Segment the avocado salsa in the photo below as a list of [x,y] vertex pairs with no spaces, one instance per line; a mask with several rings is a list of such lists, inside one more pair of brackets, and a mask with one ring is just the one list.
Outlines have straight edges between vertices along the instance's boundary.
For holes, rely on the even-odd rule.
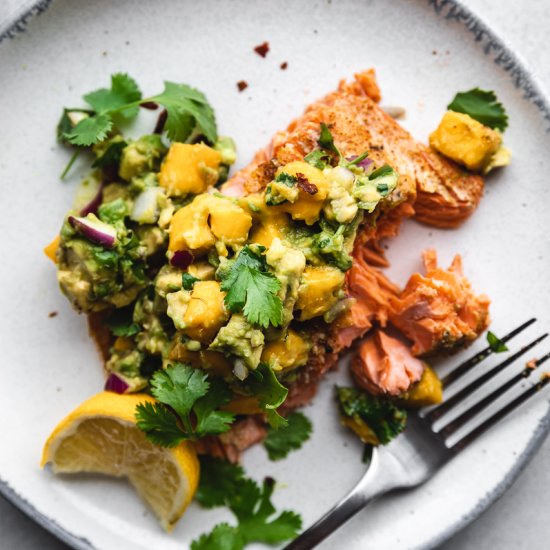
[[234,142],[221,136],[213,143],[204,138],[188,143],[167,143],[156,133],[132,140],[117,133],[93,147],[95,168],[82,184],[80,195],[94,196],[87,205],[77,204],[64,220],[55,257],[59,286],[77,310],[100,316],[112,337],[106,365],[109,387],[125,393],[144,390],[154,372],[176,361],[202,369],[212,376],[223,378],[237,395],[249,395],[248,376],[266,364],[282,384],[292,381],[312,354],[311,322],[333,323],[352,303],[345,291],[345,273],[352,266],[351,254],[358,225],[373,222],[397,185],[399,175],[388,165],[375,168],[366,154],[344,159],[333,145],[329,148],[322,139],[331,133],[323,124],[318,148],[301,160],[278,166],[272,180],[262,192],[236,198],[224,195],[219,189],[236,157]]

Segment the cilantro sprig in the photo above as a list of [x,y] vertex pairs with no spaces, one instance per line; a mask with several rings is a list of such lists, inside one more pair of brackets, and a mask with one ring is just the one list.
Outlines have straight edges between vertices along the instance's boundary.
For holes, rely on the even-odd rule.
[[226,291],[225,304],[228,310],[234,313],[242,312],[246,318],[251,324],[266,328],[270,325],[276,327],[282,325],[283,315],[283,304],[277,293],[280,289],[281,283],[273,273],[268,272],[265,257],[262,253],[266,248],[259,246],[254,249],[247,245],[241,250],[233,264],[221,276],[221,289]]
[[92,107],[92,111],[80,111],[87,115],[69,130],[66,125],[67,115],[66,110],[62,119],[66,129],[60,134],[71,144],[81,146],[90,146],[104,140],[112,129],[117,121],[131,120],[137,116],[140,104],[157,103],[163,106],[168,113],[165,128],[169,139],[176,141],[185,141],[198,126],[209,142],[215,143],[217,136],[216,123],[214,113],[203,93],[187,85],[165,81],[163,93],[144,98],[135,80],[125,73],[116,73],[111,76],[111,87],[99,89],[84,95],[83,99]]
[[457,112],[466,114],[485,125],[495,129],[503,131],[508,127],[508,117],[504,107],[498,100],[494,91],[488,91],[475,88],[465,92],[458,92],[447,108],[450,110]]
[[260,487],[254,480],[245,477],[242,467],[209,457],[201,458],[201,469],[202,473],[196,497],[200,504],[208,508],[215,506],[227,506],[237,520],[237,524],[221,523],[215,526],[211,532],[202,535],[192,543],[191,550],[241,550],[248,544],[255,542],[270,544],[277,544],[296,537],[301,527],[302,522],[299,515],[286,509],[277,515],[271,499],[274,490],[275,482],[272,478],[266,478]]
[[[88,147],[104,141],[115,129],[117,124],[130,121],[136,117],[142,104],[160,104],[165,108],[167,116],[164,128],[169,140],[184,142],[194,135],[201,133],[213,144],[217,138],[217,131],[215,115],[204,94],[188,85],[165,81],[163,93],[144,98],[135,80],[125,73],[116,73],[111,76],[111,88],[101,88],[84,95],[83,98],[92,109],[64,109],[57,130],[58,140],[79,147]],[[63,173],[61,179],[65,176],[79,152],[78,148]]]
[[218,410],[220,406],[229,402],[232,394],[226,384],[221,379],[214,379],[210,382],[207,375],[202,371],[180,363],[177,363],[154,374],[151,380],[151,393],[159,401],[155,403],[147,402],[137,405],[136,410],[137,425],[154,444],[166,447],[173,447],[186,440],[195,440],[208,435],[214,435],[226,432],[236,417],[231,413]]
[[499,338],[492,332],[488,330],[486,337],[488,343],[490,348],[493,352],[498,353],[508,351],[508,348],[503,341]]
[[312,429],[312,425],[309,419],[302,413],[297,411],[290,414],[287,419],[288,424],[277,430],[270,429],[264,443],[266,449],[271,460],[279,460],[285,458],[292,450],[296,450],[302,447],[303,443],[309,439]]

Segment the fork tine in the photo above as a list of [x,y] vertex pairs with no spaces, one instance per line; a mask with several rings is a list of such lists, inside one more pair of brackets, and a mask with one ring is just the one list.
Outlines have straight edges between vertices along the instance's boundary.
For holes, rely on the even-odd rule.
[[[488,346],[469,359],[465,361],[444,377],[442,379],[442,383],[444,387],[447,386],[460,378],[468,372],[475,366],[493,353],[491,346]],[[500,339],[504,344],[520,333],[536,321],[536,318],[532,318],[509,333]]]
[[480,436],[519,406],[541,390],[550,383],[550,376],[544,376],[544,378],[521,394],[511,402],[482,423],[456,443],[450,447],[450,450],[456,452],[460,452]]
[[530,376],[536,369],[550,358],[550,353],[536,360],[533,367],[527,367],[522,371],[496,389],[483,399],[478,402],[444,427],[438,433],[446,437],[450,436],[485,408],[519,382]]
[[469,384],[450,398],[445,401],[440,405],[425,415],[425,419],[433,422],[449,411],[474,391],[480,387],[497,374],[547,337],[549,333],[546,333],[541,336],[530,343],[523,347],[517,352]]

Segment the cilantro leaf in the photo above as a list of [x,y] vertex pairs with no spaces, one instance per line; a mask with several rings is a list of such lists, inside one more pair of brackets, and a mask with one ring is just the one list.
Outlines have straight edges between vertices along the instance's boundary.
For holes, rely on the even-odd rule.
[[271,521],[262,523],[256,519],[246,523],[246,539],[251,541],[264,543],[273,545],[291,539],[295,538],[301,529],[302,521],[300,516],[294,512],[286,510],[281,513],[278,517]]
[[257,253],[247,245],[240,252],[237,258],[227,271],[222,274],[221,290],[226,291],[225,304],[228,310],[234,313],[243,312],[248,321],[252,324],[267,328],[270,324],[275,327],[281,325],[283,314],[283,304],[277,293],[282,285],[274,274],[268,272],[265,258],[261,253],[264,247],[258,247],[261,251]]
[[208,393],[196,402],[193,409],[197,420],[195,431],[197,437],[202,437],[206,435],[213,435],[227,432],[235,417],[233,413],[215,410],[220,406],[228,403],[232,397],[232,393],[224,382],[220,379],[212,379]]
[[486,338],[490,348],[493,352],[498,353],[508,351],[508,348],[503,341],[499,338],[492,332],[488,331]]
[[125,73],[116,73],[111,76],[111,87],[98,89],[83,96],[85,100],[94,110],[65,109],[58,125],[58,136],[60,140],[75,145],[87,147],[105,140],[114,125],[114,121],[119,118],[129,120],[137,116],[140,104],[154,102],[163,105],[167,112],[166,129],[168,137],[174,141],[185,141],[196,131],[202,132],[210,143],[215,143],[218,138],[214,113],[203,93],[184,84],[165,82],[164,91],[160,94],[144,99],[135,80]]
[[321,170],[331,166],[331,158],[329,154],[324,151],[320,149],[316,149],[308,153],[304,158],[304,160],[313,166]]
[[154,403],[146,402],[139,405],[136,411],[136,418],[138,427],[142,430],[146,432],[146,436],[153,444],[165,447],[174,447],[183,441],[187,439],[186,435],[178,425],[176,416],[167,408],[159,403]]
[[201,506],[208,508],[225,505],[227,496],[236,493],[240,484],[244,478],[244,469],[238,464],[233,464],[226,461],[205,455],[200,457],[201,473],[198,490],[195,497]]
[[273,520],[268,519],[276,512],[271,500],[275,482],[272,478],[265,478],[261,489],[251,480],[245,480],[237,494],[230,500],[229,507],[239,520],[239,526],[246,543],[255,542],[263,542],[269,544],[275,544],[295,537],[301,527],[301,518],[295,513],[288,511],[284,511]]
[[169,368],[155,374],[151,381],[151,393],[162,403],[170,406],[182,419],[188,416],[195,402],[206,394],[209,388],[209,384],[207,381],[207,376],[203,371],[181,364],[177,364]]
[[193,287],[195,283],[196,282],[200,280],[189,273],[186,272],[182,274],[182,286],[184,290],[188,290],[188,291],[192,290]]
[[268,420],[271,427],[277,429],[287,425],[286,419],[279,415],[276,410],[285,400],[288,394],[288,389],[280,383],[272,369],[266,363],[261,363],[256,370],[251,372],[248,383],[253,395],[257,396],[260,406],[267,414]]
[[156,444],[164,446],[173,446],[186,439],[194,440],[212,434],[218,434],[227,431],[234,420],[233,413],[217,410],[217,408],[230,400],[232,394],[221,379],[211,383],[207,380],[208,376],[202,371],[180,363],[176,363],[168,368],[155,372],[150,381],[152,395],[160,402],[153,405],[139,404],[136,409],[137,426],[145,432],[147,438]]
[[226,523],[217,524],[210,533],[202,534],[198,539],[193,541],[191,545],[191,550],[240,550],[244,548],[245,544],[243,537],[238,527],[233,527]]
[[351,421],[347,425],[353,429],[353,425],[363,432],[370,430],[375,437],[374,443],[386,444],[404,430],[406,424],[407,414],[405,410],[399,408],[390,400],[386,398],[373,396],[354,388],[342,387],[337,387],[337,397],[342,417]]
[[197,124],[209,142],[215,143],[217,138],[217,131],[214,113],[203,93],[187,85],[165,81],[165,90],[160,94],[147,99],[163,105],[167,111],[168,116],[165,127],[168,136],[171,140],[185,142],[189,137]]
[[59,121],[56,130],[57,140],[62,143],[67,143],[66,135],[70,133],[77,124],[84,119],[95,113],[93,111],[84,109],[69,109],[65,108]]
[[466,92],[458,92],[447,108],[450,110],[466,114],[485,125],[503,131],[508,127],[508,117],[502,104],[498,100],[494,91],[488,91],[475,88]]
[[128,337],[137,334],[140,330],[139,324],[133,322],[133,307],[127,305],[127,307],[116,309],[113,312],[106,321],[106,325],[114,336],[124,336]]
[[274,430],[270,429],[264,443],[266,449],[271,460],[279,460],[286,457],[291,450],[299,449],[305,441],[309,439],[312,429],[312,425],[309,419],[301,412],[292,412],[287,419],[288,424],[278,430]]
[[92,116],[85,118],[76,124],[72,130],[64,136],[71,144],[81,146],[89,146],[103,140],[107,137],[113,126],[113,122],[111,118],[105,114],[94,116]]
[[336,154],[339,157],[341,157],[341,154],[337,147],[335,146],[333,137],[328,127],[325,123],[321,123],[321,130],[320,135],[318,139],[318,143],[321,148]]
[[237,526],[233,527],[226,523],[218,524],[210,533],[201,535],[192,545],[192,550],[209,550],[213,549],[228,550],[240,550],[246,545],[253,542],[261,542],[269,544],[276,544],[293,538],[298,534],[302,522],[300,516],[290,511],[284,511],[274,518],[276,510],[271,501],[271,497],[274,489],[275,481],[267,477],[260,488],[254,480],[243,477],[239,479],[239,483],[234,486],[231,491],[225,493],[225,503],[238,520]]
[[133,105],[125,107],[128,104],[135,103],[141,99],[142,95],[136,82],[128,75],[124,73],[116,73],[111,76],[111,89],[102,88],[84,95],[84,99],[99,115],[109,113],[116,111],[122,118],[127,119],[133,118],[138,114],[139,106]]

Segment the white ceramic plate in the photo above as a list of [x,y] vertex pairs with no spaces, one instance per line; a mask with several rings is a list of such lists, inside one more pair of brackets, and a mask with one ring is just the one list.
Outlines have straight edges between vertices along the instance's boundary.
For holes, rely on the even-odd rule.
[[[2,262],[0,299],[2,346],[2,442],[0,456],[1,491],[40,523],[77,548],[179,549],[229,515],[220,510],[204,511],[193,505],[172,535],[167,536],[125,483],[90,477],[57,478],[38,469],[42,444],[57,421],[84,399],[102,388],[103,379],[96,351],[87,334],[85,318],[75,314],[57,290],[53,268],[40,251],[55,233],[72,199],[75,183],[88,167],[78,164],[69,183],[57,179],[70,154],[55,143],[54,128],[63,106],[77,106],[79,95],[107,83],[110,73],[122,70],[134,75],[146,93],[160,91],[163,79],[188,82],[204,90],[217,112],[221,132],[237,138],[241,166],[310,102],[335,88],[339,79],[375,65],[386,104],[406,107],[407,117],[403,123],[417,138],[426,140],[455,92],[476,86],[495,90],[511,115],[505,138],[514,155],[513,165],[488,179],[485,198],[473,218],[457,231],[439,231],[409,222],[390,248],[391,276],[402,284],[419,265],[420,251],[434,245],[446,265],[456,251],[463,254],[466,270],[476,289],[491,294],[493,330],[500,334],[532,316],[540,317],[539,326],[550,327],[548,271],[550,188],[547,183],[550,115],[548,104],[522,63],[477,18],[453,1],[418,2],[373,0],[307,1],[136,1],[55,2],[29,25],[26,32],[0,44],[0,72],[2,76],[0,181]],[[434,547],[476,517],[511,484],[541,443],[549,426],[548,401],[541,395],[416,491],[384,499],[359,515],[326,543],[326,547],[397,549]],[[341,497],[361,474],[360,445],[338,426],[332,394],[333,383],[346,377],[344,368],[329,376],[308,414],[316,425],[312,440],[284,462],[270,463],[260,446],[245,455],[245,469],[257,478],[270,474],[282,484],[275,497],[276,505],[301,511],[306,527]],[[253,54],[252,48],[267,39],[272,47],[266,59]],[[250,87],[238,94],[236,82],[245,79]],[[513,347],[538,334],[533,327]],[[289,62],[287,71],[278,69],[283,60]],[[480,340],[466,356],[484,345]],[[49,311],[59,311],[58,317],[48,318]]]

